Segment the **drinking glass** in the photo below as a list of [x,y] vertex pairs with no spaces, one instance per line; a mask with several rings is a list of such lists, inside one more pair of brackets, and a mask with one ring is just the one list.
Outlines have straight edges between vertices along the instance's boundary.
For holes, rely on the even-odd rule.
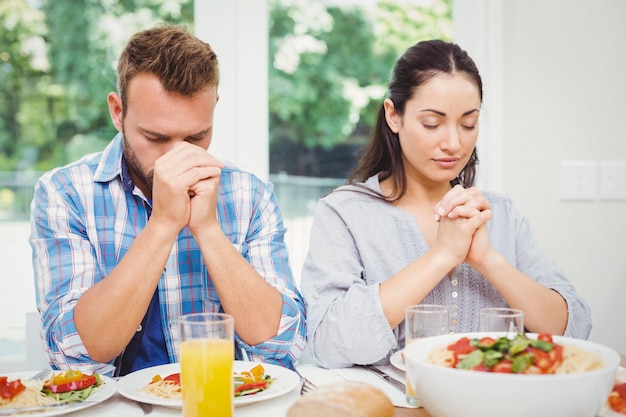
[[[409,305],[405,310],[405,346],[419,339],[427,337],[440,335],[448,333],[449,312],[446,306],[430,304]],[[408,366],[406,370],[406,400],[410,405],[420,406],[420,403],[410,382]]]
[[219,313],[195,313],[182,316],[179,322],[180,344],[181,383],[183,402],[183,417],[200,417],[209,416],[232,417],[234,412],[233,404],[234,390],[233,370],[234,354],[234,319],[231,315]]
[[491,308],[484,308],[479,311],[479,331],[484,332],[503,332],[514,335],[524,332],[524,314],[522,310],[509,308],[500,308],[495,307]]

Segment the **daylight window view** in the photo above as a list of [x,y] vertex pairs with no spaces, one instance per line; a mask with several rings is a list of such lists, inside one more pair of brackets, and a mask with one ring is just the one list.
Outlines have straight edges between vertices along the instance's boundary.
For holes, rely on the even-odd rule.
[[[107,93],[116,90],[115,64],[121,48],[132,33],[164,21],[183,24],[194,31],[194,0],[63,1],[43,0],[1,0],[0,5],[0,264],[4,267],[0,277],[4,289],[0,296],[0,360],[24,356],[25,313],[36,310],[30,247],[28,243],[30,206],[35,181],[45,172],[73,161],[88,153],[101,151],[116,134],[106,103]],[[311,216],[319,198],[344,182],[370,134],[394,62],[406,48],[420,40],[431,38],[452,39],[451,0],[382,0],[378,1],[318,0],[267,0],[269,4],[268,62],[269,88],[269,179],[274,185],[288,231],[287,242],[296,281],[306,253]]]

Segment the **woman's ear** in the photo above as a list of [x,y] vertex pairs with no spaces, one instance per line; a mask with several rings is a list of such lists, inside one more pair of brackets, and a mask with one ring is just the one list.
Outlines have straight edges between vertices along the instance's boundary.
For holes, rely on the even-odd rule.
[[385,118],[388,125],[392,132],[397,134],[399,130],[401,119],[400,121],[400,116],[396,113],[394,104],[390,98],[385,99],[383,104],[385,113]]
[[123,131],[123,108],[121,99],[117,93],[113,92],[108,94],[107,99],[110,115],[113,124],[119,133]]

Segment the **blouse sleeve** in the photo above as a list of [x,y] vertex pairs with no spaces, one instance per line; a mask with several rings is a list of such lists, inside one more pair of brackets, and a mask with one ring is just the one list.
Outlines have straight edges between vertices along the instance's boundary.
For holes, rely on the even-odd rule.
[[[513,203],[509,202],[508,213],[515,218],[515,265],[520,270],[544,286],[557,292],[565,299],[568,309],[568,321],[565,332],[565,336],[583,339],[588,338],[592,327],[591,313],[588,305],[578,293],[573,285],[556,264],[548,258],[539,244],[534,237],[527,217],[520,213]],[[496,214],[502,217],[500,213]]]
[[301,279],[301,287],[307,309],[308,335],[308,344],[313,357],[319,365],[330,368],[337,367],[345,367],[357,364],[375,363],[385,357],[389,351],[397,345],[394,334],[385,317],[380,300],[378,283],[366,284],[364,267],[352,233],[340,213],[325,200],[321,200],[316,209],[311,232],[309,250],[303,268]]

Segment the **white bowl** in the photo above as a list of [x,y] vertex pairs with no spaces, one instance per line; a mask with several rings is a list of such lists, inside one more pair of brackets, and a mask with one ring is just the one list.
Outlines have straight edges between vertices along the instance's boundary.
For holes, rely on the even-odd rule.
[[[455,342],[462,337],[477,338],[488,336],[496,338],[502,335],[497,333],[468,333],[464,334],[449,334],[421,339],[410,344],[403,350],[408,376],[419,400],[432,417],[595,417],[611,392],[620,360],[618,353],[608,347],[591,342],[572,338],[554,336],[554,342],[565,345],[573,345],[599,355],[604,365],[601,369],[573,374],[532,375],[492,373],[455,369],[429,363],[427,359],[430,352],[436,347],[445,346]],[[527,334],[529,338],[536,338],[537,334]]]

